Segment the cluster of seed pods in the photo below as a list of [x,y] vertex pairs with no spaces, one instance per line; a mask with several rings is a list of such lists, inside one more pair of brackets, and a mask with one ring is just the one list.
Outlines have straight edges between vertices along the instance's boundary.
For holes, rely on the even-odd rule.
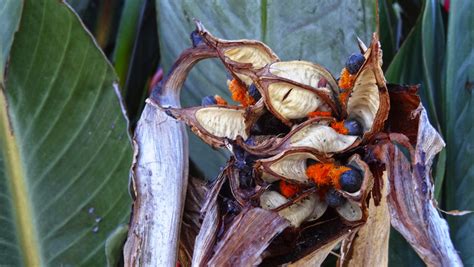
[[298,227],[305,222],[317,220],[330,208],[335,210],[344,222],[350,225],[366,220],[367,216],[366,199],[373,185],[373,177],[367,165],[357,153],[383,128],[389,109],[389,97],[381,66],[381,51],[379,42],[375,33],[368,48],[359,40],[360,52],[349,57],[339,79],[335,79],[329,71],[317,64],[305,61],[280,61],[277,55],[265,44],[252,40],[224,40],[214,37],[198,23],[197,29],[191,36],[194,47],[205,46],[214,49],[233,79],[227,82],[236,105],[229,105],[221,96],[204,96],[202,106],[186,108],[166,108],[167,114],[186,123],[205,143],[215,147],[225,147],[234,153],[227,167],[233,196],[241,207],[250,205],[276,211],[290,222],[293,227]]

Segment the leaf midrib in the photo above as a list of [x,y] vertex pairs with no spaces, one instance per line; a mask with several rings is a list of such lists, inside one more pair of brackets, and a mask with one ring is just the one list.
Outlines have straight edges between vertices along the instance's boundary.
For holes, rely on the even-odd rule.
[[23,256],[25,266],[43,266],[38,239],[37,229],[34,224],[31,203],[26,182],[25,172],[22,167],[19,147],[11,124],[9,118],[7,99],[4,90],[3,81],[0,81],[0,136],[1,144],[0,149],[3,154],[6,173],[10,191],[12,196],[15,213],[15,222],[19,234],[18,238]]

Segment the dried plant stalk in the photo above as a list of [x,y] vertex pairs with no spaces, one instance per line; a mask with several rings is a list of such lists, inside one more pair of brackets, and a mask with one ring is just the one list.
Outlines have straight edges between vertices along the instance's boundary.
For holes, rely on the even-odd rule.
[[136,128],[134,139],[135,159],[132,170],[133,193],[135,197],[129,234],[124,249],[125,266],[174,266],[177,261],[177,254],[181,221],[187,185],[188,165],[188,138],[183,124],[171,118],[162,110],[153,106],[157,103],[163,106],[179,107],[179,93],[187,74],[194,64],[200,60],[215,56],[215,52],[208,49],[193,48],[185,52],[176,63],[172,72],[161,88],[155,89],[151,98],[147,102]]

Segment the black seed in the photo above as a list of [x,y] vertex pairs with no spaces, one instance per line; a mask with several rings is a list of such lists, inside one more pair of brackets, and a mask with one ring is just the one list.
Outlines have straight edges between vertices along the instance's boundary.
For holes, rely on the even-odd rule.
[[325,200],[328,205],[329,206],[335,208],[340,206],[344,204],[346,200],[341,193],[340,193],[333,188],[330,188],[326,194],[325,199]]
[[348,135],[359,135],[359,136],[363,134],[363,130],[361,125],[358,121],[354,120],[348,120],[344,121],[344,126],[348,131]]
[[306,160],[306,167],[308,167],[317,163],[319,162],[313,159],[309,158],[307,159]]
[[261,97],[261,95],[257,88],[256,88],[255,84],[251,84],[248,89],[249,95],[256,101],[258,101]]
[[218,103],[217,102],[214,96],[206,96],[202,98],[202,100],[201,105],[204,106],[214,105]]
[[364,56],[361,54],[352,54],[348,59],[345,66],[349,73],[353,75],[357,73],[363,64],[365,60]]
[[203,42],[202,38],[197,31],[192,31],[194,32],[191,32],[190,36],[192,43],[193,47],[196,47],[197,46]]
[[340,179],[340,184],[342,189],[347,192],[352,193],[357,192],[361,187],[363,178],[362,177],[361,173],[357,170],[351,168],[351,169],[341,174]]
[[253,124],[250,130],[251,135],[267,135],[286,134],[291,130],[288,126],[284,124],[270,113],[268,112],[267,112],[260,117],[255,124]]

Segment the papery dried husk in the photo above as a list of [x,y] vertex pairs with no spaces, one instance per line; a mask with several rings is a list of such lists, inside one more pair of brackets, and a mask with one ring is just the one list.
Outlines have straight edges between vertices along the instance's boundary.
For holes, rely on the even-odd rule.
[[[298,227],[305,221],[310,219],[315,220],[319,218],[323,215],[327,208],[327,204],[323,201],[314,193],[304,198],[299,201],[294,202],[293,204],[277,212],[279,215],[289,221],[292,227]],[[285,204],[290,200],[286,198],[282,195],[275,191],[268,190],[260,196],[260,204],[263,209],[272,210],[276,209],[281,206]]]
[[239,135],[245,140],[249,135],[250,128],[257,118],[258,115],[252,113],[251,109],[235,106],[226,106],[210,105],[212,106],[186,108],[182,109],[170,108],[166,109],[167,113],[175,118],[184,121],[189,127],[190,125],[192,131],[208,144],[214,147],[220,147],[225,145],[227,140],[235,140]]
[[285,123],[291,125],[291,119],[299,119],[307,117],[309,113],[317,110],[322,111],[328,111],[336,117],[339,113],[339,108],[337,107],[335,98],[339,93],[339,89],[335,80],[329,71],[318,65],[307,61],[286,61],[284,62],[276,62],[268,65],[265,69],[258,73],[256,84],[265,100],[267,107],[274,115]]
[[242,40],[226,40],[217,38],[207,31],[199,21],[195,21],[197,33],[201,36],[206,44],[210,47],[214,48],[218,53],[221,60],[234,77],[241,81],[248,86],[253,83],[253,79],[256,72],[264,67],[268,64],[274,62],[279,61],[278,57],[268,46],[261,42],[254,40],[240,39]]
[[363,222],[357,224],[349,225],[343,223],[339,217],[331,217],[327,212],[320,220],[303,223],[300,228],[295,229],[291,228],[287,229],[284,233],[275,239],[265,253],[265,259],[262,264],[264,266],[285,266],[293,264],[296,266],[318,266],[313,264],[321,263],[327,256],[331,250],[343,239],[352,233],[356,232]]
[[207,264],[212,255],[213,249],[215,245],[217,238],[218,228],[220,224],[220,215],[218,203],[214,201],[208,204],[205,214],[201,227],[197,236],[196,237],[195,244],[192,257],[192,266],[207,266]]
[[332,250],[343,240],[347,237],[346,236],[350,235],[350,233],[341,236],[336,239],[333,240],[299,260],[293,263],[288,264],[288,267],[298,267],[317,266],[321,266],[324,261]]
[[[263,175],[262,179],[265,180],[265,177],[275,177],[279,179],[302,184],[310,184],[310,179],[306,173],[308,159],[314,160],[318,162],[327,162],[331,160],[320,156],[319,156],[307,150],[287,150],[273,157],[258,160],[255,165],[255,168],[260,171]],[[266,182],[272,182],[271,180]]]
[[228,178],[230,188],[233,196],[236,200],[242,207],[246,207],[252,200],[257,198],[266,189],[259,186],[261,185],[256,184],[255,187],[247,188],[243,189],[240,184],[240,178],[239,180],[240,171],[234,164],[234,158],[231,158],[228,164],[225,172]]
[[277,235],[289,226],[289,222],[274,212],[265,210],[260,208],[252,208],[247,210],[243,210],[233,221],[231,226],[221,239],[216,245],[214,254],[206,266],[254,266],[259,264],[262,260],[261,256],[263,252],[274,238]]
[[[419,113],[414,117],[419,117],[416,145],[413,149],[408,138],[399,134],[391,134],[371,148],[373,156],[384,164],[388,174],[390,190],[388,197],[388,204],[391,217],[391,225],[400,232],[421,258],[429,266],[462,266],[462,263],[451,241],[447,223],[440,215],[433,202],[433,186],[431,178],[431,166],[434,156],[444,147],[444,141],[429,122],[425,109],[420,105],[417,110],[411,112]],[[408,148],[410,152],[411,162],[390,139]]]
[[189,182],[187,189],[186,198],[183,214],[183,223],[181,224],[179,248],[178,260],[182,266],[191,266],[195,241],[201,227],[201,208],[208,190],[203,180],[194,176],[190,176],[188,180]]
[[364,55],[367,59],[357,74],[354,85],[351,89],[346,103],[341,103],[342,107],[346,111],[348,119],[354,119],[360,123],[364,130],[363,140],[366,141],[382,130],[387,119],[390,107],[389,97],[381,65],[381,48],[376,34],[374,33],[370,47]]
[[242,140],[237,139],[237,143],[244,149],[250,153],[261,156],[273,156],[288,150],[296,150],[301,149],[308,150],[316,154],[325,154],[329,157],[331,154],[338,153],[344,153],[360,144],[361,140],[358,136],[340,134],[328,125],[335,119],[327,117],[316,117],[305,122],[295,127],[284,137],[273,137],[268,140],[253,146],[247,144]]

